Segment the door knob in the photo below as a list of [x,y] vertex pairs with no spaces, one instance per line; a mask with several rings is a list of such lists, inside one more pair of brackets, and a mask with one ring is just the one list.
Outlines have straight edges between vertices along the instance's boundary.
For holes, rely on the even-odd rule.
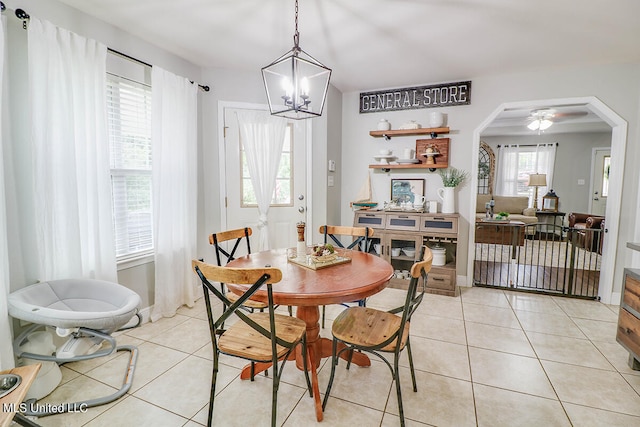
[[298,196],[298,200],[302,200],[301,201],[305,199],[303,198],[305,198],[303,194],[301,194]]
[[304,206],[300,206],[298,209],[298,212],[303,213],[305,212],[305,208]]

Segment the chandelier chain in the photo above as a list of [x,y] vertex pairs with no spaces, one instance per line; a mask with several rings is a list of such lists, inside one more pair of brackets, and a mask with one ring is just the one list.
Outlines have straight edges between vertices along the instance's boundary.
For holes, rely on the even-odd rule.
[[298,22],[298,0],[295,0],[295,24],[294,43],[294,47],[297,48],[299,47],[299,41]]

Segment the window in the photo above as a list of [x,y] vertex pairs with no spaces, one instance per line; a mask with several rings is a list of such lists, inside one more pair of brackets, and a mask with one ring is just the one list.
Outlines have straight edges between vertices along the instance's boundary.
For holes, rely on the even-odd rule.
[[609,178],[611,158],[610,156],[605,156],[604,159],[602,186],[601,193],[602,197],[608,197],[609,183]]
[[110,159],[113,207],[113,222],[116,244],[116,256],[121,260],[149,253],[153,250],[153,229],[151,191],[152,170],[151,145],[151,87],[111,74],[107,74],[107,103],[110,149]]
[[[506,196],[528,196],[532,202],[536,187],[528,187],[529,177],[530,174],[542,173],[546,175],[547,186],[538,188],[539,199],[548,189],[552,187],[556,148],[554,144],[542,144],[538,145],[508,145],[499,148],[499,157],[497,166],[498,178],[496,181],[496,194]],[[538,200],[538,207],[540,204],[540,200]]]
[[[286,129],[284,142],[279,165],[274,192],[270,206],[293,206],[293,177],[292,172],[293,150],[292,138],[293,126],[289,124]],[[257,207],[257,202],[248,167],[244,148],[241,143],[241,186],[242,198],[241,207]]]

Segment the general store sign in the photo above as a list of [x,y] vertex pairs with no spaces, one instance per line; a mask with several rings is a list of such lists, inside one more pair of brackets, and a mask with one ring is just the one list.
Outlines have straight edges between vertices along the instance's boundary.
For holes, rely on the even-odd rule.
[[459,82],[406,88],[360,93],[360,113],[368,113],[400,110],[430,108],[462,105],[466,105],[470,104],[471,96],[471,81]]

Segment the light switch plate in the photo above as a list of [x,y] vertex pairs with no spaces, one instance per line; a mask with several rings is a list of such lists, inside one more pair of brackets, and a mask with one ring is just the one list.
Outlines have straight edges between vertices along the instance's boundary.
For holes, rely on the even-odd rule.
[[331,172],[335,172],[336,164],[337,163],[333,160],[329,160],[328,163],[328,171]]

